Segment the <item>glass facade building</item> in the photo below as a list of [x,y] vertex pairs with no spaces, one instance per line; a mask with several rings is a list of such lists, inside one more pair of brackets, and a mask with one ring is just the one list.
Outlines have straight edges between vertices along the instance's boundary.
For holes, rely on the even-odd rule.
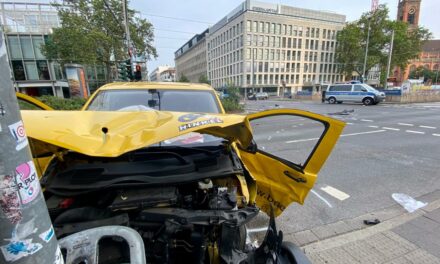
[[[6,46],[15,87],[17,91],[25,93],[33,96],[50,95],[62,97],[69,97],[69,86],[65,76],[65,72],[60,63],[56,61],[51,61],[46,58],[41,50],[41,45],[44,44],[48,36],[54,27],[60,26],[60,22],[56,8],[49,3],[19,2],[0,2],[0,24],[5,35]],[[84,68],[88,85],[91,92],[92,92],[105,83],[107,75],[106,69],[102,66],[86,65]],[[62,1],[57,3],[68,8]]]

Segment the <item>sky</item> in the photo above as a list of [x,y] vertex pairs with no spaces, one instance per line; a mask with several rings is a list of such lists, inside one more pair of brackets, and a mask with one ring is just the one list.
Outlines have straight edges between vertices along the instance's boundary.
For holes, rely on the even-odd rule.
[[[148,71],[150,72],[158,66],[167,65],[174,66],[174,52],[196,34],[201,32],[218,21],[240,4],[243,0],[131,0],[129,4],[131,8],[139,12],[141,17],[150,21],[154,27],[155,38],[154,45],[158,52],[158,59],[153,59],[148,64]],[[262,0],[267,2],[317,10],[328,11],[346,15],[348,21],[352,21],[357,19],[365,12],[369,11],[371,7],[371,0]],[[435,38],[440,38],[440,19],[438,18],[440,7],[440,0],[422,0],[421,5],[421,14],[419,25],[426,27],[432,32]],[[398,0],[379,0],[379,4],[386,4],[390,10],[390,18],[395,19],[397,11]]]

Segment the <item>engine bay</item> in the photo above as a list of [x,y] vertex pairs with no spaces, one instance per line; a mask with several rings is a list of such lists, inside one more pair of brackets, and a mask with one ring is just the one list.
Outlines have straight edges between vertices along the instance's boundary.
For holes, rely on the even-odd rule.
[[[251,178],[247,175],[235,154],[224,146],[212,148],[154,148],[133,152],[117,158],[94,158],[68,151],[60,158],[53,158],[42,180],[45,188],[45,198],[57,237],[61,238],[91,228],[110,225],[126,226],[135,229],[143,239],[148,263],[181,263],[183,258],[187,263],[219,263],[218,259],[228,263],[239,263],[255,257],[255,248],[246,244],[246,224],[259,213],[259,209],[250,199],[250,191],[254,185]],[[127,261],[126,246],[116,238],[103,239],[100,251],[100,263],[119,263]]]

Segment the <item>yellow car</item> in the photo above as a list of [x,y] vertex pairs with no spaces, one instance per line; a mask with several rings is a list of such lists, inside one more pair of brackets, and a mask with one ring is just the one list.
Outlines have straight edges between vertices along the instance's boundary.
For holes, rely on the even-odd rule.
[[[343,122],[306,111],[291,109],[275,109],[247,115],[226,115],[216,94],[210,86],[190,84],[151,84],[127,83],[106,85],[93,95],[81,111],[21,111],[35,159],[50,158],[41,179],[48,207],[57,237],[61,238],[95,227],[111,225],[127,226],[137,231],[143,239],[147,263],[230,263],[307,263],[306,259],[293,244],[282,241],[282,233],[276,230],[274,218],[279,215],[293,202],[303,203],[316,180],[317,174],[328,157],[344,127]],[[257,246],[246,243],[246,227],[261,210],[272,217],[264,240]],[[105,241],[99,251],[100,262],[129,262],[125,247],[116,241]],[[297,134],[299,122],[308,134]]]

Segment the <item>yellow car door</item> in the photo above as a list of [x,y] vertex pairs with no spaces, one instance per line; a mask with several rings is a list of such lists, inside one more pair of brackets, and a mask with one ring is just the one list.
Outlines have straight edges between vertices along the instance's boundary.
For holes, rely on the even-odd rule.
[[280,215],[293,201],[303,204],[308,193],[314,185],[318,174],[336,143],[345,125],[344,122],[306,111],[290,109],[275,109],[247,115],[252,131],[254,144],[244,150],[239,148],[238,152],[247,170],[256,182],[257,190],[255,199],[258,206],[265,212],[269,214],[272,207],[276,216]]
[[[49,111],[53,110],[53,108],[34,98],[25,94],[20,93],[16,93],[17,98],[19,106],[21,110],[49,110]],[[41,177],[42,174],[46,167],[48,163],[51,159],[53,155],[40,156],[36,156],[36,151],[34,151],[35,146],[33,144],[31,140],[30,146],[32,153],[34,157],[34,164],[35,164],[38,176]],[[25,126],[26,128],[26,123]]]

